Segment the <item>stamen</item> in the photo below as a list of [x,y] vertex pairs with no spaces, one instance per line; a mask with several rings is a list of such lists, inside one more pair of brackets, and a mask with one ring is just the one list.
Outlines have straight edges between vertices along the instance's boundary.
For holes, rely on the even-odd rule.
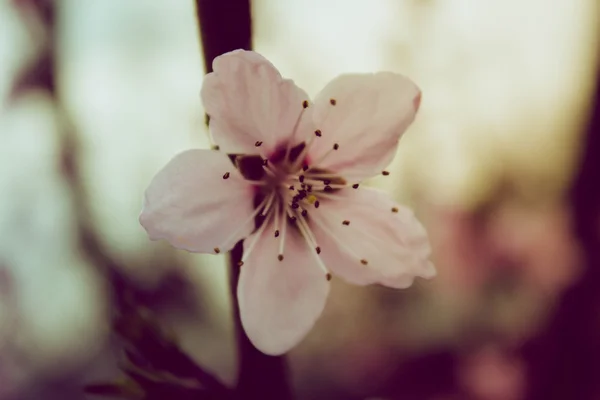
[[318,245],[315,249],[317,254],[320,254],[321,253],[321,249]]
[[353,189],[357,189],[359,186],[359,184],[353,184],[352,187]]
[[314,207],[317,208],[319,208],[320,204],[320,203],[317,199],[314,203]]
[[295,190],[295,188],[292,184],[290,187],[289,185],[289,190]]
[[309,166],[305,164],[306,165],[303,165],[302,169],[304,170],[302,171],[307,171],[309,168]]
[[287,226],[287,221],[285,220],[286,216],[286,207],[283,203],[281,208],[282,208],[279,220],[283,221],[282,222],[282,236],[280,241],[279,250],[279,255],[283,255],[284,251],[285,241]]
[[303,209],[301,213],[301,214],[303,217],[307,217],[308,215],[308,213],[306,209]]
[[366,265],[368,264],[368,261],[366,259],[362,259],[360,260],[361,264]]
[[349,220],[345,220],[341,223],[343,223],[343,225],[347,226],[351,223],[350,222]]
[[284,257],[283,254],[279,254],[278,256],[278,260],[281,261],[285,258]]
[[338,150],[339,149],[339,145],[338,143],[334,143],[333,148],[334,150]]
[[391,175],[390,174],[390,172],[388,171],[384,171],[386,170],[382,171],[382,175],[385,176]]
[[300,183],[304,182],[305,178],[305,177],[304,175],[300,175],[298,179]]
[[336,99],[332,98],[330,100],[330,104],[334,106],[338,103],[337,102]]
[[318,130],[314,130],[316,131],[314,132],[317,137],[321,137],[322,135],[322,133],[320,129],[316,129]]
[[261,141],[256,141],[255,143],[255,147],[259,147],[264,143]]
[[[242,265],[247,259],[255,247],[263,233],[270,221],[272,214],[268,214],[267,218],[256,232],[254,237],[250,244],[244,249],[244,253],[241,261]],[[245,241],[244,244],[246,244]]]
[[390,210],[394,213],[398,213],[399,209],[396,207],[394,207]]
[[316,244],[316,240],[313,234],[304,218],[299,218],[299,222],[298,227],[301,233],[307,244],[311,247],[318,249],[316,254],[311,252],[314,256],[320,268],[324,271],[326,275],[330,273],[329,272],[322,260],[318,255],[320,252],[320,248]]
[[332,277],[331,273],[327,273],[326,275],[326,279],[327,281],[331,281]]
[[215,253],[218,254],[220,253],[220,249],[217,247],[215,247],[214,250]]
[[310,103],[306,100],[304,100],[302,104],[304,109],[308,108],[309,104]]
[[219,246],[219,249],[229,243],[232,239],[238,235],[241,230],[245,228],[248,223],[256,218],[256,217],[263,208],[263,205],[267,203],[276,194],[272,193],[267,197],[256,207],[254,211],[243,223],[239,225],[238,229],[234,230],[227,239],[223,241],[221,246]]
[[227,172],[223,175],[223,179],[228,179],[230,177],[230,173],[228,172]]
[[274,237],[277,237],[275,238],[279,237],[280,233],[279,229],[278,231],[277,229],[274,234]]

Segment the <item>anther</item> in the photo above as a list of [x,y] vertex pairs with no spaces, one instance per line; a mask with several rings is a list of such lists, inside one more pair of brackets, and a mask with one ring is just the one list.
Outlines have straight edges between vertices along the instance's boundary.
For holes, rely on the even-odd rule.
[[339,146],[338,142],[337,144],[336,142],[333,146],[334,151],[335,150],[338,150]]
[[366,259],[362,259],[360,260],[361,264],[366,265],[368,264],[368,261]]
[[215,146],[212,146],[212,150],[217,151],[221,150],[219,149],[221,148],[217,145],[213,145]]
[[337,103],[336,99],[331,98],[330,100],[330,104],[335,106]]
[[238,267],[241,267],[245,264],[244,263],[243,261],[239,261],[237,264]]
[[328,185],[324,187],[324,191],[326,192],[330,192],[333,191],[332,187]]
[[228,172],[227,172],[223,175],[223,179],[228,179],[230,177],[230,173]]
[[343,226],[344,225],[348,226],[350,223],[350,221],[348,220],[344,220],[343,222]]
[[352,188],[357,189],[359,186],[359,184],[354,184],[353,183]]
[[215,253],[218,254],[220,253],[220,249],[217,247],[215,247],[214,250]]
[[302,104],[303,106],[303,108],[308,108],[309,104],[307,100],[304,100]]
[[292,210],[293,209],[297,209],[299,208],[299,204],[297,202],[293,202],[291,205]]
[[394,207],[390,210],[394,213],[397,213],[399,211],[397,207]]
[[306,188],[307,191],[310,192],[312,191],[312,185],[308,184]]
[[279,237],[280,233],[279,229],[278,231],[277,229],[274,233],[274,237],[277,237],[275,238]]
[[384,171],[386,170],[382,171],[382,175],[386,176],[390,175],[390,172],[388,171]]
[[309,168],[309,166],[305,164],[304,164],[302,168],[304,170],[302,171],[307,171]]
[[331,180],[325,179],[323,181],[325,185],[329,185],[331,184]]
[[295,223],[297,219],[295,216],[293,216],[290,218],[292,223]]
[[289,185],[289,190],[294,190],[295,189],[293,185],[291,185],[290,187]]
[[281,254],[278,255],[278,260],[281,261],[284,259],[284,256]]
[[263,142],[261,141],[256,141],[255,144],[256,147],[260,147],[261,146]]
[[304,182],[305,177],[303,176],[305,175],[300,175],[299,177],[299,181],[300,183]]
[[317,199],[314,203],[315,208],[319,208],[320,204],[320,203]]
[[307,217],[308,213],[307,210],[302,210],[301,214],[303,217]]
[[332,277],[331,273],[327,273],[326,275],[326,279],[327,281],[331,281]]
[[262,162],[262,164],[263,166],[267,166],[268,164],[268,159],[264,159]]
[[317,245],[316,249],[315,249],[317,254],[320,254],[321,252],[321,248],[318,246]]
[[321,137],[322,135],[322,133],[320,129],[318,129],[314,132],[317,137]]

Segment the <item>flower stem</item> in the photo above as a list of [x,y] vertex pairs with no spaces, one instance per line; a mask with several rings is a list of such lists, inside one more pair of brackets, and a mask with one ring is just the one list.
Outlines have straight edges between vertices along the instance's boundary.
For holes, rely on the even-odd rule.
[[[242,327],[237,296],[237,288],[240,272],[238,264],[243,255],[243,245],[240,241],[230,253],[229,266],[230,289],[233,307],[234,328],[238,352],[239,366],[236,393],[239,398],[258,399],[275,398],[281,400],[286,400],[294,398],[289,383],[287,363],[284,356],[267,356],[256,349],[249,340]],[[204,57],[206,72],[212,72],[212,60],[221,54],[238,49],[250,50],[252,42],[251,13],[250,0],[235,0],[227,1],[205,0],[196,0],[196,10]]]

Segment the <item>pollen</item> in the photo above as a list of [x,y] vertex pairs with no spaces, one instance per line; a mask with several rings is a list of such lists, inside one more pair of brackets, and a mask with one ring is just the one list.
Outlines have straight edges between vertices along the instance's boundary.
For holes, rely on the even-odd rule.
[[260,147],[263,143],[262,141],[256,141],[255,144],[256,147]]
[[309,104],[310,103],[306,100],[304,100],[302,104],[303,106],[303,108],[308,108]]
[[396,213],[400,210],[396,207],[394,207],[390,210],[394,213]]
[[343,226],[344,225],[348,226],[350,223],[350,221],[348,220],[344,220],[343,222]]
[[330,104],[334,106],[338,103],[337,102],[336,99],[332,98],[330,100]]
[[284,257],[283,254],[279,254],[278,256],[278,260],[281,261],[285,258]]
[[366,265],[368,264],[368,261],[366,259],[362,259],[360,260],[361,264]]
[[320,129],[318,129],[315,131],[315,135],[318,137],[321,137],[322,135],[322,133]]
[[230,177],[230,173],[228,172],[227,172],[223,175],[223,179],[228,179]]
[[220,249],[217,247],[215,247],[214,250],[215,253],[218,254],[220,253]]

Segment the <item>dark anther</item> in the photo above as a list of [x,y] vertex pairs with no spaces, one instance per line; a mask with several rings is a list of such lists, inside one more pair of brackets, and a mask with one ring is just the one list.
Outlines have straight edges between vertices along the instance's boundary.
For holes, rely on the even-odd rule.
[[368,261],[366,259],[362,259],[360,260],[361,264],[366,265],[368,264]]
[[344,220],[343,222],[343,226],[344,225],[348,226],[350,223],[350,221],[348,220]]
[[256,147],[260,147],[261,146],[263,142],[261,141],[256,141],[255,144]]
[[320,131],[318,128],[315,132],[315,134],[317,137],[321,137],[322,135],[321,129]]
[[316,253],[319,254],[321,253],[321,249],[318,245],[316,248]]
[[299,182],[302,182],[300,183],[304,182],[305,177],[303,176],[305,175],[300,175],[299,178]]
[[268,164],[268,159],[264,159],[262,162],[262,164],[263,166],[267,166]]
[[304,164],[302,168],[304,170],[302,171],[307,171],[309,168],[309,166],[305,164]]
[[293,185],[292,184],[289,188],[289,190],[294,190],[295,189]]
[[394,207],[390,210],[394,213],[397,213],[399,211],[397,207]]
[[277,237],[275,238],[279,237],[280,233],[279,230],[276,230],[274,234],[274,237]]
[[324,187],[324,191],[326,192],[330,192],[333,191],[332,187],[328,185]]
[[312,190],[312,185],[308,184],[307,187],[306,191],[307,190],[309,192],[313,191]]
[[221,148],[217,145],[213,145],[215,146],[212,146],[212,150],[217,151],[221,150],[219,149]]
[[359,186],[359,184],[354,184],[353,183],[352,188],[357,189]]
[[296,202],[292,202],[291,207],[293,209],[297,209],[299,208],[299,204]]
[[239,261],[237,264],[238,267],[241,267],[245,264],[244,263],[243,261]]
[[295,223],[297,219],[295,216],[292,216],[290,219],[292,223]]
[[228,172],[227,172],[223,175],[223,179],[228,179],[230,177],[230,173]]
[[326,276],[326,280],[329,281],[333,278],[332,277],[331,273],[327,273]]
[[326,185],[330,185],[331,184],[331,180],[326,179],[324,181],[323,179],[323,183]]
[[391,173],[388,171],[382,171],[382,175],[387,176]]
[[339,146],[338,142],[337,144],[336,142],[333,146],[334,151],[335,150],[338,150]]
[[278,260],[281,261],[284,259],[284,256],[281,254],[278,255]]
[[315,208],[319,208],[320,203],[317,199],[314,203]]
[[303,106],[303,108],[308,108],[309,104],[310,103],[306,100],[304,100],[302,104]]
[[302,210],[301,214],[303,217],[307,217],[308,214],[307,210],[303,209],[305,210]]
[[215,253],[218,254],[220,253],[220,249],[217,247],[215,247],[214,250]]
[[336,105],[337,103],[337,101],[335,99],[331,98],[330,100],[330,104],[332,105]]

